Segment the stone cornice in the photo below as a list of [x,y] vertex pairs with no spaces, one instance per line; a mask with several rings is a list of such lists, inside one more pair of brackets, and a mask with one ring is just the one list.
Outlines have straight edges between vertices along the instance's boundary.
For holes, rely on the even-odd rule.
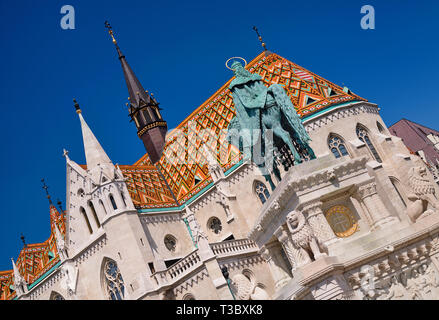
[[379,110],[378,105],[367,102],[357,102],[357,103],[339,106],[335,108],[322,113],[308,120],[308,119],[303,122],[305,127],[308,132],[311,132],[317,130],[322,127],[337,120],[357,115],[363,113],[379,114]]
[[182,221],[183,217],[182,218],[182,213],[180,210],[179,212],[171,213],[160,213],[152,215],[146,215],[144,214],[140,215],[140,218],[142,223],[151,224],[163,223],[176,222]]

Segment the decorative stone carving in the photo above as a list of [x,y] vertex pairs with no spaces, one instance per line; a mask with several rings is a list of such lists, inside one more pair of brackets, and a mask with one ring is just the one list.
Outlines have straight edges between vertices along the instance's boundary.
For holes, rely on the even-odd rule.
[[[409,203],[407,207],[407,213],[412,222],[415,222],[421,215],[425,217],[435,212],[439,209],[439,202],[435,196],[435,192],[434,183],[427,177],[426,168],[419,166],[418,167],[414,167],[409,170],[409,177],[408,181],[412,191],[408,196]],[[427,209],[430,204],[431,209]]]
[[64,261],[68,258],[67,249],[67,245],[63,236],[59,230],[57,225],[55,222],[55,228],[56,246],[59,254],[60,260],[60,261]]
[[227,187],[225,186],[224,181],[220,181],[220,182],[217,186],[218,194],[219,198],[216,202],[222,205],[225,211],[228,221],[229,221],[233,218],[233,214],[231,211],[230,207],[231,205],[230,200],[232,199],[236,199],[236,196],[231,194],[230,193]]
[[339,240],[332,230],[325,217],[321,207],[323,202],[317,201],[304,207],[302,211],[306,214],[308,223],[311,227],[313,232],[320,242],[325,243],[325,247],[329,244]]
[[292,211],[287,217],[287,225],[290,232],[291,236],[292,243],[295,248],[299,250],[301,259],[298,263],[299,266],[306,264],[322,256],[326,255],[325,251],[326,249],[323,243],[314,235],[313,231],[306,220],[304,216],[301,212],[297,211]]
[[203,255],[208,254],[213,254],[208,241],[208,237],[202,229],[197,220],[194,214],[186,204],[184,217],[183,218],[186,222],[189,229],[191,233],[192,239],[195,247],[200,249],[200,251]]
[[439,276],[431,264],[424,263],[424,264],[412,268],[407,271],[398,273],[390,277],[382,287],[375,291],[375,295],[362,297],[363,299],[394,300],[423,300],[438,299],[439,295]]
[[61,269],[64,276],[60,283],[61,287],[67,291],[69,295],[70,296],[75,294],[76,292],[79,269],[79,268],[75,266],[73,262],[68,262],[63,265]]
[[280,242],[289,262],[292,268],[292,272],[297,268],[298,264],[298,262],[303,260],[304,259],[301,254],[300,250],[294,247],[289,236],[287,231],[284,226],[280,226],[275,232],[274,234]]
[[236,298],[240,300],[268,300],[269,296],[265,290],[257,286],[248,279],[245,275],[241,274],[237,274],[232,277],[232,284],[236,290]]

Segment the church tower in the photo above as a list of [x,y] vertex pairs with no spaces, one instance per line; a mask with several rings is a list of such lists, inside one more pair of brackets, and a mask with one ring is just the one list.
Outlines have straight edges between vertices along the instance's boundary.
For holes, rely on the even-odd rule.
[[160,114],[159,104],[154,97],[145,90],[129,65],[125,57],[122,53],[113,34],[111,27],[107,21],[105,25],[108,29],[113,42],[115,45],[123,71],[129,94],[129,103],[127,104],[129,108],[129,114],[137,129],[137,133],[139,137],[143,142],[150,159],[153,165],[159,161],[163,151],[167,129],[167,124]]
[[[150,287],[150,269],[147,263],[153,263],[156,268],[160,269],[148,242],[148,235],[146,235],[128,191],[125,179],[119,167],[113,164],[82,115],[82,111],[78,103],[74,100],[77,113],[80,121],[86,161],[86,165],[79,165],[69,158],[67,150],[64,154],[67,165],[67,230],[65,239],[59,238],[58,247],[66,254],[62,257],[72,278],[68,284],[75,288],[76,274],[79,274],[78,291],[82,290],[79,286],[86,286],[89,296],[101,299],[110,298],[136,299],[139,295]],[[106,296],[102,296],[102,289],[93,286],[95,278],[86,276],[90,274],[95,274],[97,269],[101,269],[102,280],[116,267],[122,276],[118,293],[106,292]],[[72,261],[82,256],[86,252],[96,252],[100,254],[95,254],[92,259],[87,257],[87,263],[83,263],[79,266],[72,265]]]

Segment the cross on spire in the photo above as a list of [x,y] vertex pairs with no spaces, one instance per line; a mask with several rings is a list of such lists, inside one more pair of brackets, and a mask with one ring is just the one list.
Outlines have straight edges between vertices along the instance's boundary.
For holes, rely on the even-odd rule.
[[105,26],[108,30],[108,32],[111,38],[113,43],[115,46],[118,53],[120,59],[124,57],[120,49],[114,36],[114,33],[111,26],[108,21],[105,21]]
[[43,182],[43,187],[42,187],[45,191],[50,204],[52,204],[51,198],[49,193],[48,192],[48,188],[49,188],[45,183],[44,179],[45,178],[41,179],[42,184]]

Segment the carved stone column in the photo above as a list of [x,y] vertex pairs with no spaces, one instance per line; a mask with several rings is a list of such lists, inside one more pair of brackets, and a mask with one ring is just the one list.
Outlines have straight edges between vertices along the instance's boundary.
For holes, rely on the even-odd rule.
[[284,270],[287,270],[286,265],[280,261],[275,249],[274,245],[267,245],[269,246],[264,245],[260,250],[259,253],[262,257],[267,263],[272,275],[275,282],[275,288],[277,289],[282,287],[288,283],[291,278],[289,274]]
[[295,249],[292,243],[287,230],[285,226],[280,226],[274,233],[275,237],[279,240],[291,266],[292,266],[292,273],[294,272],[299,265],[298,264],[300,260],[299,253],[297,249]]
[[372,223],[371,228],[375,229],[387,223],[394,221],[396,217],[392,217],[385,207],[381,199],[377,193],[377,188],[375,182],[370,182],[370,183],[363,185],[358,188],[358,193],[360,198],[364,204],[369,214]]
[[303,207],[302,211],[307,219],[307,220],[313,231],[315,236],[326,245],[333,243],[339,240],[339,239],[335,234],[329,224],[322,210],[322,202],[318,201],[315,201]]

